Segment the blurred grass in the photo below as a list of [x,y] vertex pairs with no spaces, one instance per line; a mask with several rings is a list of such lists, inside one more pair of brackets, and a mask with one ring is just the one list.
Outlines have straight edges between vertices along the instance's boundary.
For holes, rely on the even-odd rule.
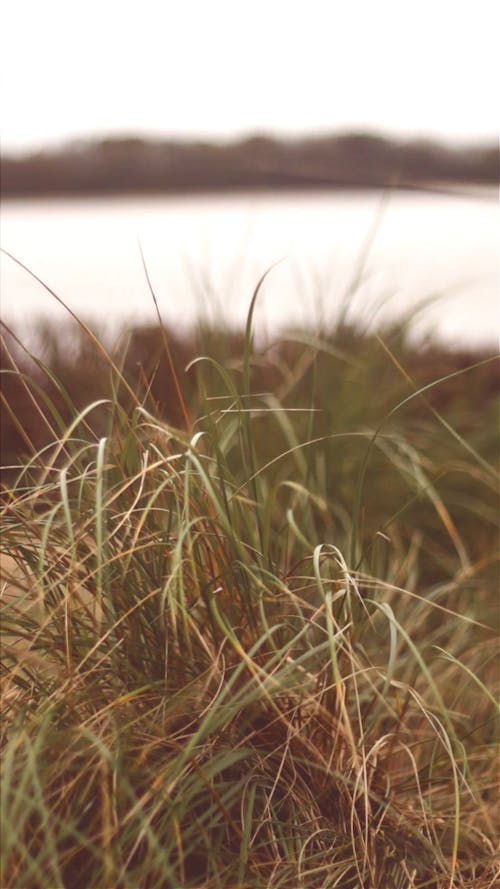
[[4,337],[3,510],[3,698],[2,887],[173,887],[487,887],[495,883],[498,660],[498,365],[491,355],[451,352],[435,344],[411,345],[406,324],[372,335],[342,324],[321,334],[299,331],[283,340],[254,349],[250,325],[245,332],[203,327],[184,340],[156,327],[132,329],[106,355],[99,338],[83,328],[42,330],[43,356],[34,359],[8,331]]

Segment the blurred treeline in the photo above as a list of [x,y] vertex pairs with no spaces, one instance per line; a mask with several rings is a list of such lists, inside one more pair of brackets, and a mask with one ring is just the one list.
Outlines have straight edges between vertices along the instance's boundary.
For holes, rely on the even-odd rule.
[[78,141],[57,149],[43,151],[24,157],[5,156],[2,163],[2,189],[5,196],[101,193],[167,192],[269,188],[382,187],[422,187],[446,183],[491,184],[499,182],[499,153],[497,145],[454,147],[427,141],[399,141],[368,133],[346,133],[338,135],[282,140],[260,135],[228,143],[149,140],[135,137],[109,138],[98,141]]

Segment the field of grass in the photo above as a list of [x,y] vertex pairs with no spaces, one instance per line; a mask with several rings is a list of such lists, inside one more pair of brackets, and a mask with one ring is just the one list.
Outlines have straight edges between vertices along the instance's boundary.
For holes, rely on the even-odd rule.
[[69,350],[58,331],[45,330],[43,361],[31,359],[11,335],[5,338],[2,632],[2,889],[386,889],[484,888],[498,885],[496,786],[498,777],[498,365],[491,355],[456,354],[434,345],[411,347],[404,326],[375,335],[346,327],[298,334],[261,348],[252,343],[251,312],[246,332],[203,329],[184,343],[158,328],[136,330],[111,353],[82,325]]

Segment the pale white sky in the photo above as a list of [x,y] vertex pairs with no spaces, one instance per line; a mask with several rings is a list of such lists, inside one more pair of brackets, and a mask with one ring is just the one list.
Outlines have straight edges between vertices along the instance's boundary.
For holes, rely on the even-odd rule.
[[3,151],[24,150],[76,137],[127,132],[165,135],[226,137],[256,131],[293,133],[363,127],[406,136],[417,134],[472,141],[498,135],[497,65],[499,22],[495,0],[264,0],[41,0],[4,0],[1,18],[0,58],[2,85],[1,133]]

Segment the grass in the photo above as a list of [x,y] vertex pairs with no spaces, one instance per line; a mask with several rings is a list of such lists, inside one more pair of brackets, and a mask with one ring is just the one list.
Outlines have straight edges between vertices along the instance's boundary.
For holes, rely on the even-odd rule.
[[259,351],[252,346],[251,315],[244,335],[206,329],[189,345],[152,329],[134,332],[111,356],[85,326],[70,357],[61,350],[59,334],[45,331],[45,362],[29,359],[13,338],[6,336],[7,462],[3,500],[3,635],[2,889],[112,889],[237,889],[334,889],[443,889],[447,887],[493,887],[496,883],[497,679],[497,376],[491,356],[457,356],[431,345],[419,350],[409,345],[404,326],[378,337],[345,327],[315,335],[302,333]]

